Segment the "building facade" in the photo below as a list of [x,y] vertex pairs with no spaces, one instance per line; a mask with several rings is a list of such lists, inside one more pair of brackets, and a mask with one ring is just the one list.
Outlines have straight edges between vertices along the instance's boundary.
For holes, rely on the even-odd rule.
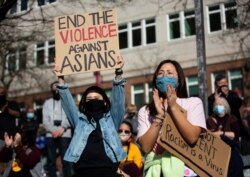
[[[162,1],[152,0],[148,1],[142,0],[114,1],[93,1],[89,0],[85,1],[77,0],[70,1],[62,0],[38,0],[33,2],[25,0],[18,0],[17,5],[10,10],[9,17],[21,14],[24,20],[20,22],[18,18],[11,21],[19,24],[19,28],[30,28],[22,34],[15,33],[15,35],[27,35],[36,32],[36,37],[20,46],[6,55],[6,72],[16,72],[23,69],[22,80],[14,78],[9,88],[9,96],[16,99],[25,107],[32,104],[37,110],[41,109],[44,101],[50,96],[49,87],[50,83],[56,79],[53,69],[55,50],[53,18],[56,16],[99,11],[105,9],[116,8],[118,13],[118,23],[120,51],[125,61],[124,75],[127,79],[127,83],[125,87],[127,104],[135,104],[138,108],[151,101],[151,97],[152,89],[151,85],[152,75],[157,65],[161,60],[170,58],[178,61],[184,69],[186,77],[187,85],[189,96],[195,96],[199,95],[199,85],[198,80],[195,21],[195,8],[194,1]],[[208,95],[214,92],[214,79],[217,73],[223,73],[228,76],[229,84],[229,88],[236,91],[242,97],[244,97],[244,82],[243,77],[245,64],[250,55],[246,47],[250,45],[250,41],[246,31],[240,28],[245,14],[244,7],[235,1],[221,0],[213,0],[215,1],[203,0],[203,6],[206,54],[206,70],[207,86],[206,90]],[[110,94],[114,73],[113,69],[96,73],[91,72],[82,74],[70,75],[65,78],[68,83],[77,103],[80,99],[81,95],[88,86],[96,84],[96,82]],[[37,22],[31,19],[39,19]]]

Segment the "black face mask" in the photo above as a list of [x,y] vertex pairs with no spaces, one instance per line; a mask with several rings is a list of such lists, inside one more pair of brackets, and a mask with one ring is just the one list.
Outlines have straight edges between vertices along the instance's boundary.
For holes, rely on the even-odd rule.
[[1,95],[0,98],[0,107],[4,106],[6,104],[7,100],[6,99],[6,95]]
[[92,117],[96,120],[98,120],[103,117],[103,113],[104,114],[106,110],[106,106],[104,100],[100,100],[94,99],[93,100],[89,100],[89,101],[85,103],[85,113],[88,118],[92,118]]
[[56,101],[60,100],[60,96],[58,92],[56,91],[51,92],[53,93],[53,99],[58,100]]

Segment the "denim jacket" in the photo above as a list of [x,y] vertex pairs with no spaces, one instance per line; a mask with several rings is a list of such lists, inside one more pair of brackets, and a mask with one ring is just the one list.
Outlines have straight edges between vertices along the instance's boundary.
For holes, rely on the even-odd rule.
[[[123,118],[125,111],[125,100],[124,89],[125,79],[114,79],[113,83],[112,94],[111,107],[109,112],[105,114],[103,118],[100,119],[100,125],[104,141],[104,145],[105,151],[107,155],[112,161],[112,162],[116,163],[120,161],[126,157],[126,153],[124,151],[120,140],[118,136],[117,131]],[[87,140],[90,134],[96,127],[96,123],[93,118],[89,124],[89,122],[84,114],[79,112],[74,100],[68,88],[67,84],[62,85],[58,85],[57,89],[59,92],[62,102],[62,106],[71,124],[74,129],[74,134],[72,138],[71,142],[64,156],[64,160],[75,163],[78,161],[82,153],[86,146]]]

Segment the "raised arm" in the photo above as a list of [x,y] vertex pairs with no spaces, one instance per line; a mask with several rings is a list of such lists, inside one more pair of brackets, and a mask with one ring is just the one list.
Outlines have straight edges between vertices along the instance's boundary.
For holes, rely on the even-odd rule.
[[122,77],[123,72],[122,69],[124,65],[124,62],[122,57],[119,57],[118,62],[118,67],[115,72],[116,76],[113,82],[112,93],[111,107],[110,112],[114,122],[116,129],[119,127],[125,113],[125,98],[124,87],[125,81]]
[[68,85],[64,82],[64,78],[63,76],[59,76],[58,78],[58,82],[57,89],[60,95],[61,100],[62,102],[62,106],[65,113],[70,123],[73,127],[74,128],[77,123],[79,119],[79,114],[78,110],[76,106],[76,104],[69,90]]

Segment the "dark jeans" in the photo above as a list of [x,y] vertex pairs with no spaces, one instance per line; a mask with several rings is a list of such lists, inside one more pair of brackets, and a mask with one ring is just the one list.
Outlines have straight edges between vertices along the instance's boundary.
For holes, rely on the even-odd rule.
[[56,164],[57,152],[57,148],[59,151],[59,155],[61,156],[63,168],[63,176],[66,177],[71,177],[72,175],[71,170],[72,172],[72,167],[71,163],[64,161],[63,158],[66,151],[71,140],[71,138],[52,138],[48,137],[50,138],[46,138],[47,142],[47,164],[47,168],[49,176],[50,177],[57,177],[56,172],[57,171]]

